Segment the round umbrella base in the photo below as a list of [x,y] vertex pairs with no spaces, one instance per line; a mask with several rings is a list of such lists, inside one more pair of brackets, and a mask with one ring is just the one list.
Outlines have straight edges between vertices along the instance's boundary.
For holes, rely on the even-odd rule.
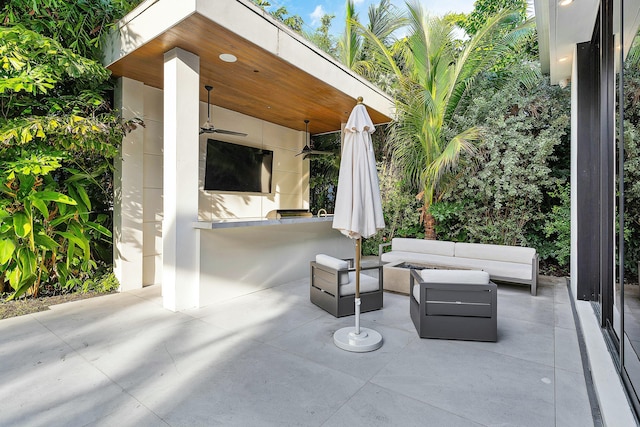
[[334,342],[336,346],[344,350],[354,352],[369,352],[379,349],[382,345],[382,336],[377,332],[371,329],[365,328],[360,328],[360,334],[356,334],[356,327],[346,327],[338,330],[334,333]]

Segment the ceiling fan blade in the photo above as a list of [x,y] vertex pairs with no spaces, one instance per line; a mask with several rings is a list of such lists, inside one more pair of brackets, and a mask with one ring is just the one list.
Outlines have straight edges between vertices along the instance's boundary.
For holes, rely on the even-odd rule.
[[312,151],[310,147],[307,145],[305,145],[301,151],[297,154],[295,156],[303,155],[304,154],[308,154]]
[[200,127],[199,134],[210,133],[217,133],[229,135],[246,137],[248,134],[244,133],[215,128],[210,120],[210,97],[211,91],[213,87],[209,85],[205,85],[205,89],[207,90],[207,120],[204,125]]
[[228,135],[241,136],[245,137],[248,135],[245,133],[237,132],[228,130],[220,129],[214,129],[213,132]]
[[209,133],[213,133],[217,132],[217,129],[210,127],[203,127],[205,126],[201,127],[200,128],[199,134],[201,135],[202,134]]

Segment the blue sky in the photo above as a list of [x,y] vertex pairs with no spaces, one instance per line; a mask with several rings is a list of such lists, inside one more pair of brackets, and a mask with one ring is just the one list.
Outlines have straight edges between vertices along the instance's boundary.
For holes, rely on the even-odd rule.
[[[331,29],[333,34],[337,34],[341,33],[344,26],[345,6],[346,0],[269,0],[272,6],[269,10],[273,10],[282,6],[286,7],[289,15],[299,15],[304,21],[306,25],[304,31],[310,31],[316,28],[319,24],[320,17],[325,14],[334,14],[335,17],[332,22]],[[420,0],[426,10],[435,15],[443,15],[449,12],[470,13],[473,9],[474,0]],[[354,2],[361,21],[366,21],[369,6],[372,4],[378,4],[380,0],[355,0]],[[392,0],[402,11],[406,7],[404,0]]]

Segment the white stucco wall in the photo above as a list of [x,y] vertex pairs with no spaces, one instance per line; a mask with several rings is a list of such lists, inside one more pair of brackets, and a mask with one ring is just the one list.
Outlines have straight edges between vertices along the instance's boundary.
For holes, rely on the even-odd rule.
[[143,154],[144,162],[143,185],[143,281],[144,285],[160,284],[162,276],[162,230],[163,208],[162,204],[163,182],[163,91],[145,85],[144,94],[144,123],[145,121]]

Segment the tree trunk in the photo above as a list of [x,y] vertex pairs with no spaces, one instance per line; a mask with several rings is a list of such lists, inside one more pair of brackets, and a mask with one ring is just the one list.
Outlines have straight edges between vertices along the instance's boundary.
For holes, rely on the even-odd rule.
[[435,224],[435,218],[431,214],[427,212],[424,217],[425,239],[430,240],[436,240],[437,236],[436,237]]

